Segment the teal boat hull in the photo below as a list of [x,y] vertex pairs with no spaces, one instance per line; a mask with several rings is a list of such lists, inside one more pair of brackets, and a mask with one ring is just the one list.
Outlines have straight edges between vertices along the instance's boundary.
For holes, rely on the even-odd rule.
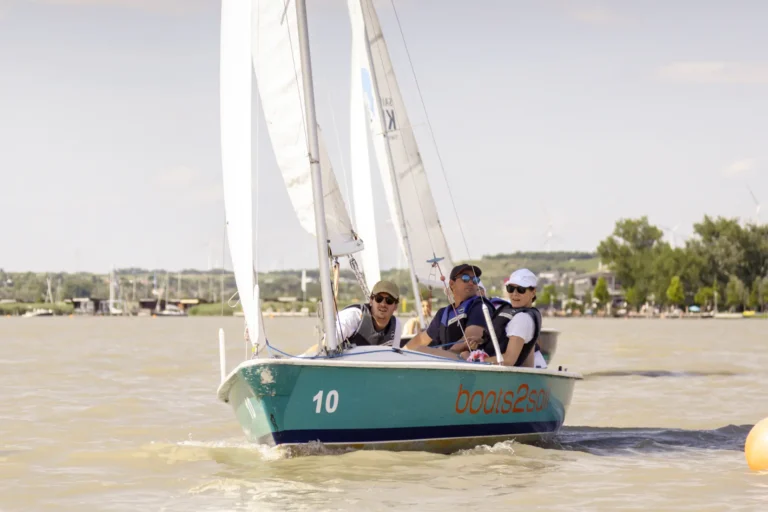
[[360,362],[329,360],[268,359],[248,361],[240,365],[219,388],[219,398],[232,406],[247,438],[252,442],[268,445],[302,445],[315,442],[361,448],[452,450],[463,447],[512,439],[531,441],[555,434],[563,424],[578,375],[570,373],[463,363],[428,362],[424,363]]

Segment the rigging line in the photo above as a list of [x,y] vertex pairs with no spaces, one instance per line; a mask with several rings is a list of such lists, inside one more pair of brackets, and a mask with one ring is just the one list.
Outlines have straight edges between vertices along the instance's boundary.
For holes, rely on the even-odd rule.
[[[273,351],[279,354],[292,359],[339,359],[345,357],[351,357],[360,356],[378,353],[391,353],[403,349],[396,349],[392,348],[388,349],[377,349],[367,350],[356,353],[343,353],[332,355],[316,355],[312,356],[294,355],[281,350],[268,342],[266,343],[267,349],[271,352]],[[457,362],[456,358],[438,356],[425,353],[418,353],[419,357],[422,357],[450,362]],[[479,364],[477,363],[471,363],[467,361],[463,361],[464,363],[473,364]]]
[[452,191],[447,178],[442,157],[438,147],[434,133],[419,84],[411,57],[397,11],[394,0],[390,0],[401,36],[417,90],[424,112],[426,121],[436,152],[443,177],[446,184],[454,213],[455,214],[468,259],[472,259],[461,221],[458,215]]
[[[411,182],[416,193],[417,202],[422,215],[422,219],[430,246],[434,255],[435,252],[435,246],[426,222],[426,217],[418,189],[413,174],[413,167],[412,163],[407,170],[411,178]],[[383,50],[377,46],[376,51],[382,70],[386,71],[384,61]],[[377,89],[379,93],[379,116],[383,119],[384,110],[381,99],[382,95],[380,89]],[[371,56],[375,52],[371,45],[371,36],[368,32],[366,26],[366,33],[367,43],[371,51]],[[404,216],[404,212],[400,212],[403,217],[402,222],[406,230],[405,237],[409,239],[408,227],[408,223]],[[389,83],[389,73],[385,73],[384,79],[385,83],[388,88],[389,95],[391,96],[391,87]],[[379,23],[379,34],[374,34],[374,38],[383,40],[383,32]],[[402,136],[400,135],[399,140],[406,154],[409,153]],[[386,128],[383,128],[383,137],[388,141],[392,141],[387,134]],[[373,18],[369,10],[367,10],[368,14],[368,18]],[[394,182],[392,187],[399,187],[398,183]],[[378,83],[382,79],[376,74]],[[393,173],[397,176],[397,170]],[[390,160],[390,165],[394,164]],[[375,64],[371,62],[372,67]],[[423,169],[423,160],[421,163]],[[438,225],[441,226],[438,220]],[[427,185],[429,184],[427,179]]]

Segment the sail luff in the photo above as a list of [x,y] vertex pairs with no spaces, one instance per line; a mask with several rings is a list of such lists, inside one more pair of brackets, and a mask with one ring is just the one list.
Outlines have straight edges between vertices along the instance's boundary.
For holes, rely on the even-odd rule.
[[364,35],[356,32],[364,30],[361,19],[359,23],[352,23],[350,101],[350,168],[354,206],[353,210],[356,227],[361,237],[365,240],[366,248],[362,253],[361,261],[367,285],[370,290],[380,279],[380,268],[372,186],[372,181],[368,140],[368,123],[363,89],[360,73],[361,66],[368,60],[364,44]]
[[[374,145],[380,160],[388,160],[393,167],[395,187],[399,193],[406,233],[400,233],[404,241],[407,234],[418,235],[409,237],[416,275],[421,283],[441,286],[440,275],[430,261],[436,258],[442,258],[440,265],[444,273],[452,267],[452,257],[439,218],[437,210],[412,127],[408,118],[403,98],[396,79],[394,70],[372,0],[358,0],[361,11],[369,53],[368,63],[370,74],[376,85],[376,94],[371,95],[376,106],[373,110],[375,119],[370,124],[376,139],[383,140],[386,144]],[[389,174],[388,168],[380,166],[380,172]],[[397,207],[396,201],[389,201],[390,208]],[[388,175],[383,179],[391,179]]]
[[255,297],[255,286],[253,248],[253,220],[251,164],[251,88],[252,84],[251,43],[251,3],[238,0],[222,0],[221,29],[220,108],[222,166],[227,232],[234,274],[248,329],[254,341],[259,340],[256,333],[260,333],[258,303]]
[[[391,149],[391,142],[388,137],[384,137],[386,155],[387,169],[391,183],[395,208],[394,215],[398,222],[402,239],[402,246],[405,252],[409,267],[411,283],[416,305],[416,310],[422,329],[426,328],[425,319],[422,310],[419,306],[421,302],[421,296],[413,256],[408,229],[406,225],[395,165]],[[372,80],[372,86],[374,102],[376,98],[381,98],[375,69],[372,65],[369,69]],[[363,25],[364,44],[368,62],[372,62],[371,48],[368,41],[367,28]],[[381,105],[379,103],[378,120],[382,133],[386,133]],[[371,125],[374,133],[375,133],[375,126]]]

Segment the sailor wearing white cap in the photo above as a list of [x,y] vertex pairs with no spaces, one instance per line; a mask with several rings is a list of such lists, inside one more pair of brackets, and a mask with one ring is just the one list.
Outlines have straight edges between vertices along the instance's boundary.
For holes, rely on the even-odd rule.
[[[538,337],[541,330],[542,320],[540,312],[533,306],[536,296],[537,279],[535,274],[527,269],[519,269],[511,274],[505,285],[510,301],[493,301],[498,310],[494,316],[494,325],[499,341],[500,348],[504,356],[504,363],[509,365],[546,368],[546,363],[541,353],[535,350]],[[487,344],[483,349],[494,357],[488,358],[486,362],[496,362],[495,352],[491,344]]]

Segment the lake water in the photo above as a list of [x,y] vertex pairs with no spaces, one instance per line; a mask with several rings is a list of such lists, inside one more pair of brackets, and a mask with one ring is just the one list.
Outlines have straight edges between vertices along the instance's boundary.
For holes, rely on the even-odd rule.
[[[244,357],[242,319],[232,318],[0,318],[0,510],[156,510],[161,511],[278,510],[498,510],[511,508],[553,510],[768,510],[768,475],[749,471],[742,449],[751,425],[768,416],[768,320],[661,320],[545,319],[545,325],[562,331],[554,363],[582,373],[562,432],[555,441],[538,447],[506,443],[451,454],[368,452],[330,453],[320,447],[303,456],[288,458],[282,452],[248,445],[230,407],[217,401],[215,394],[219,381],[217,329],[223,326],[227,334],[230,369]],[[313,319],[267,319],[266,328],[272,342],[292,353],[314,342]]]

